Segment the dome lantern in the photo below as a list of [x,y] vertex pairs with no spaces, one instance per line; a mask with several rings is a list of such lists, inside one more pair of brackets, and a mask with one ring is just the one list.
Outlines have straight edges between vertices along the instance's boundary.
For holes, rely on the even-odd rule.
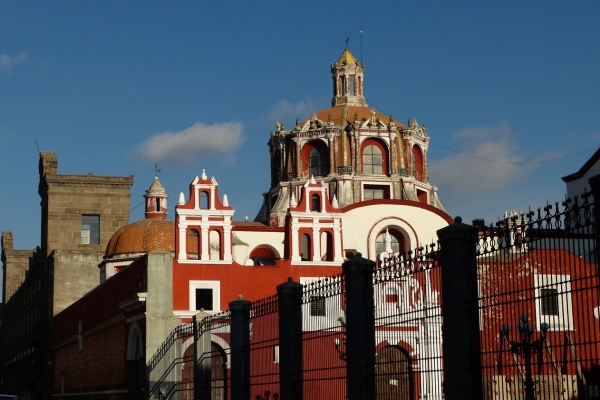
[[341,106],[367,107],[363,92],[364,65],[358,61],[346,47],[344,52],[337,62],[333,63],[331,68],[332,74],[334,92],[332,102],[332,107]]
[[145,200],[145,219],[157,219],[166,220],[167,216],[167,200],[168,196],[166,191],[159,181],[156,175],[152,184],[144,196]]

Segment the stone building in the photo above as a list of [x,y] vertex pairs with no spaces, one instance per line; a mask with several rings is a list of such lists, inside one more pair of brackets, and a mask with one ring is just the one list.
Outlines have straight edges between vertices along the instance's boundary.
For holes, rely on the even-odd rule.
[[3,392],[34,396],[45,391],[48,384],[49,341],[52,333],[52,317],[98,285],[98,267],[110,238],[115,231],[128,223],[130,206],[130,189],[133,183],[133,176],[123,177],[59,174],[56,154],[52,152],[41,152],[39,162],[39,194],[41,198],[41,244],[36,250],[14,250],[13,245],[13,236],[11,232],[2,232],[2,256],[4,280],[4,299],[0,343],[2,367],[0,384]]

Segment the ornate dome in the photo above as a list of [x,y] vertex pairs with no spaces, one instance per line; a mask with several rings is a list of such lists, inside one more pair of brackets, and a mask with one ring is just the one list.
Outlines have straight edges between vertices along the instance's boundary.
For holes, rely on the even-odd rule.
[[[317,112],[303,122],[303,124],[315,118],[322,121],[329,122],[331,117],[331,121],[334,125],[344,127],[349,123],[355,122],[361,124],[373,117],[380,120],[383,124],[388,125],[390,121],[390,114],[387,115],[377,110],[364,107],[346,106],[336,106],[334,107],[324,109]],[[403,129],[405,125],[394,119],[393,121],[399,129]]]
[[153,250],[160,249],[172,252],[175,252],[175,223],[171,221],[159,219],[146,219],[129,224],[116,231],[111,238],[107,246],[105,253],[105,257],[109,257],[117,255],[140,253],[147,253]]

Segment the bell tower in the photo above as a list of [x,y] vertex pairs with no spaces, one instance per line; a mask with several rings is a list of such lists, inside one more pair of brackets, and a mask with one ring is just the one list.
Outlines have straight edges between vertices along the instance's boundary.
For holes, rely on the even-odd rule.
[[166,220],[167,216],[167,200],[168,196],[166,191],[159,181],[156,175],[152,184],[144,196],[145,200],[145,219],[159,219]]
[[346,47],[342,55],[337,62],[333,63],[331,68],[333,83],[333,92],[332,107],[342,106],[367,107],[363,92],[364,68],[364,64],[360,63],[351,53],[347,47]]

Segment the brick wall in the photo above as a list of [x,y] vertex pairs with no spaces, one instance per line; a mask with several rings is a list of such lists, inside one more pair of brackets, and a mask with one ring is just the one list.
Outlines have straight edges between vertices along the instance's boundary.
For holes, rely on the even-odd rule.
[[79,348],[79,339],[77,338],[55,352],[54,365],[55,372],[53,386],[53,393],[61,393],[61,379],[64,381],[64,394],[90,391],[127,390],[126,373],[126,323],[124,319],[103,329],[88,333],[83,333],[81,352]]

